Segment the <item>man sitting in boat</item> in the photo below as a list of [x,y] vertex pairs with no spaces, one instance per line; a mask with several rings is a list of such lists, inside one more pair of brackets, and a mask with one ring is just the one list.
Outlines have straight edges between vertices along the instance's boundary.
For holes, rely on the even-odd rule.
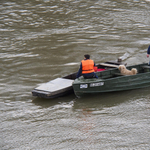
[[[150,44],[147,50],[147,57],[149,57],[150,53]],[[150,65],[150,60],[149,62],[149,67]]]
[[85,79],[92,78],[98,78],[98,77],[94,72],[94,68],[95,64],[93,60],[90,59],[90,55],[89,54],[85,54],[87,55],[84,55],[84,60],[82,60],[80,66],[79,70],[77,74],[77,78],[79,78],[82,74]]

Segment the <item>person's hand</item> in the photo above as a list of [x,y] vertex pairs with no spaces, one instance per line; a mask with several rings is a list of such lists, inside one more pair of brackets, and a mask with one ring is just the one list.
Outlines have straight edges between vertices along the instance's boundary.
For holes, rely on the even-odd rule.
[[149,54],[147,54],[147,57],[149,57]]

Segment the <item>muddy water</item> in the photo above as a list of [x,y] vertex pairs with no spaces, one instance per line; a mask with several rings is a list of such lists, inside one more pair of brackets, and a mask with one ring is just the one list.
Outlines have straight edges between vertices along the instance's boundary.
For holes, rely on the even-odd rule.
[[31,91],[39,84],[77,71],[85,53],[89,53],[96,63],[114,60],[121,56],[128,65],[141,63],[150,61],[146,57],[146,52],[147,48],[150,43],[150,1],[146,0],[142,1],[138,0],[119,1],[105,0],[100,1],[82,0],[74,1],[60,0],[56,1],[44,0],[37,0],[33,1],[25,0],[21,1],[9,0],[1,0],[0,5],[0,67],[0,125],[0,145],[2,150],[11,149],[119,149],[149,149],[150,145],[149,127],[150,121],[150,88],[116,93],[89,95],[78,99],[74,94],[50,100],[41,99],[32,97]]

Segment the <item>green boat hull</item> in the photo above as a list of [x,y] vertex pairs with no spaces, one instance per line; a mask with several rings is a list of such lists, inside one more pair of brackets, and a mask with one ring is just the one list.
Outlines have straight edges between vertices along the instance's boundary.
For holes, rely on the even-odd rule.
[[98,75],[99,79],[94,78],[90,79],[85,79],[82,77],[81,77],[73,82],[73,87],[74,91],[77,96],[81,96],[82,94],[95,93],[109,92],[120,91],[135,89],[141,88],[150,87],[150,66],[149,66],[146,64],[138,64],[140,65],[128,66],[127,69],[132,70],[130,69],[135,68],[138,70],[138,74],[134,75],[121,75],[118,69],[118,68],[113,69],[95,73]]

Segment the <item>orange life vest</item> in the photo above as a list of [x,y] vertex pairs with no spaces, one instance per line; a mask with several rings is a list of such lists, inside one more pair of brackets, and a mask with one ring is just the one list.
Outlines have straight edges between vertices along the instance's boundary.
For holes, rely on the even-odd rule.
[[90,73],[94,72],[94,61],[90,59],[86,59],[88,60],[83,60],[81,61],[82,65],[82,74]]

